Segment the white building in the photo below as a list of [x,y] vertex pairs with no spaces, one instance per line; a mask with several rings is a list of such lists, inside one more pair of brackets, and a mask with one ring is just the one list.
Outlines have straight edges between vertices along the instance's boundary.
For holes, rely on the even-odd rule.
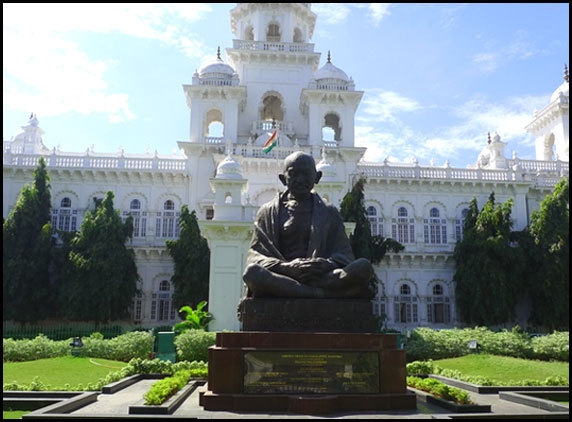
[[[209,309],[215,317],[210,330],[240,330],[236,312],[243,284],[241,279],[255,211],[283,187],[277,178],[283,158],[297,149],[313,154],[324,175],[316,189],[327,201],[338,206],[356,179],[364,176],[366,205],[374,233],[396,239],[407,248],[399,254],[388,254],[375,270],[382,282],[378,296],[372,303],[373,312],[387,314],[387,327],[401,330],[418,326],[449,328],[457,325],[453,279],[455,265],[452,256],[456,240],[462,235],[462,221],[470,200],[475,196],[481,206],[493,190],[498,204],[514,198],[514,230],[526,228],[531,213],[562,177],[569,177],[569,90],[567,69],[564,83],[556,89],[548,105],[534,115],[526,130],[536,135],[536,160],[519,160],[516,156],[505,158],[504,144],[497,134],[490,135],[473,167],[461,168],[422,166],[417,163],[363,162],[364,148],[354,147],[354,116],[363,95],[342,70],[332,64],[328,53],[327,63],[319,68],[321,55],[310,42],[317,18],[307,3],[239,3],[231,12],[231,27],[236,38],[226,52],[228,64],[221,59],[219,50],[215,61],[197,71],[183,89],[190,113],[189,140],[178,143],[185,156],[132,155],[125,153],[65,152],[45,147],[37,118],[33,114],[21,133],[3,144],[3,215],[6,219],[24,185],[32,181],[39,156],[46,157],[52,188],[53,226],[68,231],[79,229],[85,212],[92,206],[94,197],[103,198],[108,190],[115,192],[114,207],[135,217],[135,229],[131,246],[135,250],[142,292],[133,306],[133,322],[146,326],[170,325],[179,320],[171,301],[173,264],[164,242],[178,237],[177,218],[184,203],[197,212],[202,234],[208,239],[211,253]],[[262,147],[274,127],[279,129],[278,146],[266,155]]]

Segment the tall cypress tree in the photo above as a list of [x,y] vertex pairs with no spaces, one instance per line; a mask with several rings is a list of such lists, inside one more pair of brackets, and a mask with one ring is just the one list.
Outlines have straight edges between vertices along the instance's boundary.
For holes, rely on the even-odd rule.
[[386,238],[381,235],[372,236],[370,223],[365,206],[364,191],[365,180],[360,178],[353,186],[351,190],[344,196],[340,206],[340,212],[344,221],[349,222],[355,222],[356,226],[354,232],[350,234],[349,238],[354,254],[357,258],[364,257],[374,264],[379,263],[383,258],[387,252],[400,252],[405,248],[402,244],[395,240],[390,238]]
[[495,194],[491,193],[482,210],[478,211],[476,199],[471,201],[464,227],[463,239],[457,242],[454,252],[456,270],[453,279],[455,283],[456,302],[461,320],[467,324],[482,325],[493,325],[506,323],[514,318],[516,305],[523,298],[524,282],[520,276],[521,250],[515,242],[516,237],[512,230],[511,212],[513,204],[512,198],[500,205],[495,204]]
[[[340,207],[340,213],[344,221],[357,223],[353,232],[349,236],[350,244],[356,258],[366,258],[373,264],[379,263],[388,252],[393,252],[398,253],[406,248],[396,240],[390,238],[386,238],[381,235],[371,236],[371,226],[365,206],[364,191],[365,179],[359,178],[352,188],[343,198]],[[375,273],[370,283],[372,296],[376,296],[380,281]]]
[[166,241],[167,249],[174,261],[174,273],[171,279],[174,286],[174,303],[177,309],[183,306],[189,306],[194,309],[198,303],[204,300],[208,300],[209,288],[210,256],[210,251],[207,240],[201,236],[195,210],[190,213],[187,205],[183,205],[180,218],[180,234],[179,239]]
[[54,314],[54,303],[55,293],[54,286],[50,286],[49,271],[52,253],[50,214],[51,205],[50,180],[46,167],[45,159],[41,156],[34,172],[34,180],[32,184],[24,186],[20,193],[16,204],[3,224],[3,320],[13,320],[22,323],[36,322]]
[[65,315],[71,320],[93,321],[97,324],[125,318],[137,292],[137,283],[140,279],[136,268],[134,251],[126,247],[126,243],[133,234],[133,219],[129,217],[123,222],[119,213],[113,207],[114,192],[109,191],[104,199],[93,212],[87,211],[79,232],[71,241],[69,254],[70,266],[65,282],[65,288],[61,292],[61,301],[64,305]]
[[529,323],[551,330],[569,330],[569,178],[564,178],[556,184],[553,194],[547,196],[541,203],[539,209],[532,212],[530,229],[536,248],[536,255],[541,257],[536,267],[530,269],[534,276],[529,286],[532,300],[532,311]]

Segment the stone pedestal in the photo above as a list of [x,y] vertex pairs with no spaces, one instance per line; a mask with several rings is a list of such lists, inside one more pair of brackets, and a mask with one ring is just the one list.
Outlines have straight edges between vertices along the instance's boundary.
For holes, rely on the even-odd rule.
[[199,404],[207,410],[244,411],[268,411],[307,414],[326,414],[335,412],[416,409],[416,396],[407,389],[405,351],[397,348],[397,336],[393,334],[364,333],[286,332],[260,332],[219,332],[216,336],[216,344],[209,349],[209,364],[208,383],[200,393]]
[[373,333],[378,331],[376,318],[373,314],[371,301],[367,299],[280,299],[258,298],[244,298],[239,305],[239,318],[242,322],[242,331],[303,332],[356,333]]

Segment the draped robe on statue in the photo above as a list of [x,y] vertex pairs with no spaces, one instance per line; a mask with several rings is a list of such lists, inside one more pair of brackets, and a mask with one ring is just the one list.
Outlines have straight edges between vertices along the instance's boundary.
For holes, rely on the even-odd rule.
[[[325,204],[318,194],[312,193],[313,204],[309,236],[306,255],[298,258],[316,258],[320,257],[336,264],[336,268],[342,268],[353,262],[355,258],[340,213],[334,206]],[[280,222],[280,210],[281,204],[289,191],[285,191],[276,195],[272,200],[262,205],[257,214],[254,226],[254,231],[247,257],[247,265],[253,263],[258,264],[270,270],[278,263],[288,261],[281,252],[280,241],[280,232],[282,228]],[[245,285],[246,292],[245,296],[250,296],[250,293]]]

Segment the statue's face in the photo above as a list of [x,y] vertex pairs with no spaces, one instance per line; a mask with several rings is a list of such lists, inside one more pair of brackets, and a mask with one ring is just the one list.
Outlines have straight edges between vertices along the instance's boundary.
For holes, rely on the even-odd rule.
[[307,155],[297,155],[291,159],[287,158],[285,164],[284,172],[281,178],[282,182],[286,185],[294,197],[304,196],[310,193],[317,181],[317,173],[314,161],[312,157]]

